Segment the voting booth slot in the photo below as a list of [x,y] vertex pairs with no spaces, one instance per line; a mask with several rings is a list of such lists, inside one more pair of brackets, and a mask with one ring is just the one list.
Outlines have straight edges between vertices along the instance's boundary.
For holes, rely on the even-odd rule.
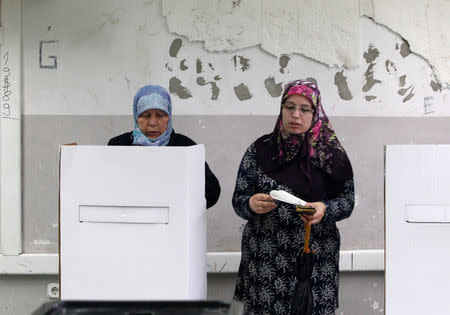
[[64,301],[197,301],[206,300],[206,240],[205,177],[205,154],[203,145],[184,147],[156,147],[80,146],[60,146],[60,199],[59,220],[60,298]]

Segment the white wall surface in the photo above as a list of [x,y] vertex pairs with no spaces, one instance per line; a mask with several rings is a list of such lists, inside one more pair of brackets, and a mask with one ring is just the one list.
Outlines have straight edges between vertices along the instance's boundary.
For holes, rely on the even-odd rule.
[[[404,54],[405,43],[400,36],[364,17],[359,19],[358,68],[332,68],[297,54],[287,55],[277,58],[256,46],[233,52],[212,53],[205,50],[201,42],[193,42],[170,32],[162,12],[161,1],[124,1],[116,0],[86,1],[39,1],[23,0],[24,82],[24,115],[130,115],[133,95],[140,86],[151,83],[159,84],[171,89],[174,95],[174,113],[196,115],[274,115],[278,113],[280,89],[291,79],[312,77],[316,79],[322,92],[325,111],[332,116],[450,116],[449,91],[438,84],[431,67],[424,59],[413,54]],[[215,29],[205,24],[212,33],[221,29],[220,25]],[[182,45],[176,50],[176,43]]]
[[297,52],[323,63],[349,67],[358,65],[359,31],[359,5],[358,0],[341,1],[338,6],[331,5],[328,0],[305,1],[291,0],[280,2],[264,0],[225,1],[215,0],[211,1],[195,0],[187,2],[185,6],[180,6],[176,0],[163,0],[163,15],[166,16],[170,31],[185,36],[190,40],[205,42],[204,47],[209,51],[233,51],[258,44],[266,51],[276,56]]
[[1,88],[0,109],[0,173],[1,177],[0,184],[0,255],[16,255],[22,252],[21,221],[22,212],[21,193],[21,168],[22,164],[21,149],[21,124],[22,102],[22,63],[21,28],[21,3],[13,0],[5,0],[1,2],[2,8],[1,12],[0,45],[0,84]]
[[379,1],[357,0],[339,1],[339,5],[334,5],[330,0],[289,0],[281,2],[266,0],[244,0],[226,1],[214,0],[210,1],[200,0],[191,0],[181,7],[177,0],[163,0],[163,14],[167,19],[170,31],[185,36],[191,40],[204,41],[204,47],[210,51],[231,51],[260,44],[262,49],[276,56],[295,52],[331,66],[341,66],[352,67],[358,65],[359,31],[359,16],[365,15],[391,29],[410,42],[412,51],[424,57],[434,66],[442,82],[448,82],[450,78],[450,62],[448,54],[449,43],[448,30],[450,26],[450,2],[443,0],[416,0],[412,2],[408,0],[395,1],[383,0]]
[[[388,0],[377,0],[372,2],[372,10],[365,13],[377,22],[386,26],[393,31],[399,34],[408,41],[411,50],[429,61],[441,82],[450,83],[450,57],[449,53],[450,43],[450,39],[448,30],[450,29],[450,2],[446,0],[398,0],[394,1]],[[364,2],[369,0],[360,0]]]

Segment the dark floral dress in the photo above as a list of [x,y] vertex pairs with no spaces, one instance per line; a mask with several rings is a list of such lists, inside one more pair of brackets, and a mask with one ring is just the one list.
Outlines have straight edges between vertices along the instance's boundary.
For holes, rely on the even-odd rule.
[[[240,264],[234,298],[244,303],[248,314],[289,314],[293,291],[297,280],[294,272],[296,255],[302,251],[304,240],[304,223],[296,213],[293,205],[279,202],[277,207],[273,211],[259,215],[251,211],[249,204],[250,197],[256,193],[268,193],[272,190],[284,190],[295,195],[293,191],[286,186],[265,175],[255,161],[255,144],[252,144],[246,151],[240,165],[232,202],[236,213],[241,217],[247,220],[242,237],[242,256]],[[314,252],[316,259],[312,279],[312,286],[314,302],[313,315],[333,314],[338,305],[339,263],[340,236],[335,222],[350,216],[354,203],[354,188],[352,179],[346,182],[344,190],[328,200],[322,200],[326,205],[326,213],[321,222],[312,226],[310,247]]]

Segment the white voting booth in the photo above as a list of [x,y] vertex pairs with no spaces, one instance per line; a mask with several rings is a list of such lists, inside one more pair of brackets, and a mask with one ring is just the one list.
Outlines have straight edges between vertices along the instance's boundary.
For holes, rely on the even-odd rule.
[[450,315],[450,305],[449,301],[450,293],[450,182],[450,145],[391,145],[386,147],[386,208],[385,219],[386,227],[385,242],[386,246],[385,289],[386,315],[404,314],[413,315],[431,314],[436,315]]
[[206,219],[204,190],[205,176],[205,154],[203,144],[187,147],[60,146],[60,291],[62,300],[206,300]]

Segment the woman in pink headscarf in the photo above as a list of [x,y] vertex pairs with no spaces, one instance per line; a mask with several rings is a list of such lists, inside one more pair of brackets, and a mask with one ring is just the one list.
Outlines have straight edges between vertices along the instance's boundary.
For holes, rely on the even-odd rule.
[[[234,299],[243,303],[247,312],[251,314],[289,314],[294,290],[297,280],[295,275],[296,257],[303,249],[304,237],[304,219],[312,222],[310,247],[315,253],[316,260],[311,280],[313,296],[313,314],[333,314],[338,306],[339,262],[340,236],[335,223],[350,216],[354,205],[354,188],[352,167],[344,150],[337,138],[322,107],[320,93],[316,85],[310,81],[296,80],[286,85],[281,101],[280,113],[273,132],[261,137],[251,144],[245,153],[239,168],[232,202],[236,213],[247,221],[242,237],[242,255],[235,292]],[[316,211],[314,215],[298,216],[293,205],[282,203],[276,203],[269,195],[270,190],[284,190],[308,202],[308,206],[314,207]]]

